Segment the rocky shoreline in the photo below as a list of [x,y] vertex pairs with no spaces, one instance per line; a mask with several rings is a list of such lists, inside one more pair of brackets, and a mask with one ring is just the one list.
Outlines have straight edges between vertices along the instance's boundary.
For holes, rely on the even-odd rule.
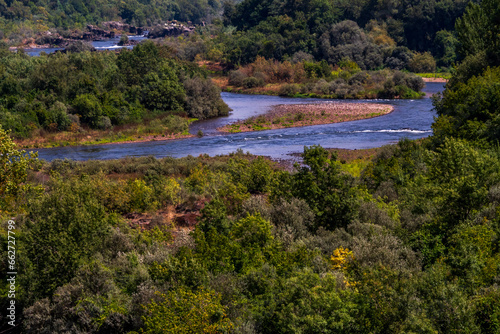
[[[34,37],[27,38],[19,45],[10,47],[11,51],[21,48],[27,48],[31,49],[57,47],[60,48],[65,48],[73,43],[77,41],[100,41],[115,38],[121,35],[144,35],[150,38],[160,38],[170,36],[178,36],[182,35],[186,36],[195,31],[195,26],[182,24],[175,21],[169,22],[151,27],[139,27],[115,21],[103,22],[99,26],[95,25],[87,25],[84,31],[74,30],[66,32],[56,32],[50,31],[40,32]],[[128,45],[135,45],[136,41],[130,40]]]

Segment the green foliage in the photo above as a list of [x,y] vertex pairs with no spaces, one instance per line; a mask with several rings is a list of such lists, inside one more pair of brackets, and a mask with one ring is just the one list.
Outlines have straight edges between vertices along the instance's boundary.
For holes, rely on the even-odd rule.
[[457,50],[458,40],[455,35],[451,32],[443,30],[436,33],[436,36],[434,42],[435,45],[433,53],[435,56],[437,61],[437,65],[442,66],[449,67],[456,61],[457,57]]
[[27,181],[28,170],[32,167],[38,163],[37,154],[32,152],[28,154],[24,151],[20,151],[16,150],[15,145],[12,141],[7,132],[0,127],[0,211],[8,211],[12,207],[19,198],[20,194],[29,189],[30,186],[24,183]]
[[30,301],[49,296],[54,292],[57,287],[70,281],[79,266],[87,260],[103,247],[103,240],[109,232],[109,227],[114,221],[113,217],[106,214],[104,207],[95,196],[91,185],[84,178],[67,183],[60,180],[52,180],[52,186],[54,191],[33,203],[28,218],[30,227],[23,241],[23,252],[27,258],[25,275],[21,276],[26,288],[24,294]]
[[[479,149],[468,141],[446,138],[438,148],[406,140],[380,150],[376,159],[365,168],[360,179],[345,175],[335,157],[320,147],[305,148],[304,164],[292,172],[278,169],[265,159],[237,153],[227,157],[189,157],[180,159],[128,158],[116,161],[56,161],[44,164],[38,176],[30,175],[27,182],[33,184],[44,182],[45,190],[41,197],[27,197],[26,215],[16,217],[19,262],[25,266],[19,278],[21,308],[25,316],[22,332],[156,332],[167,330],[178,332],[259,332],[263,333],[382,332],[495,332],[498,326],[498,236],[500,232],[499,159],[497,149]],[[200,210],[197,226],[173,218],[196,214]],[[0,224],[0,244],[7,250],[7,224]],[[149,220],[149,224],[137,223],[129,216]],[[5,298],[9,286],[4,284],[0,291]],[[49,173],[55,175],[49,182],[43,177]],[[146,215],[131,212],[153,210]]]
[[[279,60],[300,53],[311,54],[318,60],[324,59],[334,64],[344,57],[354,60],[364,69],[374,69],[385,63],[396,69],[403,69],[407,60],[389,55],[394,47],[394,43],[420,52],[433,51],[445,62],[442,52],[436,49],[435,40],[450,50],[448,41],[444,41],[438,34],[442,30],[450,31],[454,29],[455,20],[465,12],[468,1],[420,1],[409,5],[402,2],[382,2],[375,4],[369,1],[360,1],[352,2],[337,0],[331,2],[319,0],[296,3],[288,0],[259,2],[255,0],[244,0],[236,5],[227,4],[224,14],[224,25],[235,26],[238,32],[231,37],[231,43],[225,43],[235,55],[229,57],[229,61],[234,64],[251,62],[258,55]],[[360,27],[370,30],[370,37]]]
[[280,282],[280,286],[272,297],[265,301],[273,304],[273,313],[262,313],[262,333],[271,333],[274,329],[279,328],[281,333],[293,333],[302,332],[313,333],[336,332],[348,332],[356,328],[354,315],[356,306],[350,299],[349,292],[338,289],[336,278],[331,274],[327,274],[321,277],[310,271],[304,271]]
[[14,37],[21,33],[43,31],[53,28],[65,29],[72,28],[82,29],[88,24],[97,24],[107,21],[123,21],[132,25],[149,26],[162,21],[173,20],[179,20],[185,22],[191,21],[198,24],[216,14],[222,7],[222,1],[209,2],[200,0],[192,2],[182,0],[170,1],[161,0],[156,2],[148,1],[126,1],[122,2],[114,0],[107,2],[98,0],[90,2],[78,1],[68,1],[54,2],[43,0],[37,0],[29,3],[25,3],[9,1],[0,3],[0,28],[5,32],[7,36]]
[[130,195],[130,211],[138,211],[142,212],[152,210],[158,206],[158,202],[153,200],[153,189],[147,186],[145,181],[140,180],[136,179],[137,180],[132,181],[127,184],[126,192]]
[[305,200],[306,202],[316,215],[317,227],[321,226],[328,229],[333,229],[337,227],[346,226],[356,213],[356,200],[351,177],[341,173],[340,167],[336,162],[336,155],[329,156],[329,152],[318,146],[304,147],[303,159],[306,166],[302,167],[295,166],[299,170],[294,175],[283,175],[281,179],[278,177],[276,188],[273,195],[275,200],[281,197],[287,198],[291,196]]
[[411,60],[408,65],[408,67],[411,71],[416,73],[427,72],[435,72],[436,68],[436,62],[433,57],[430,53],[426,52],[421,54],[419,53],[415,54]]
[[479,4],[475,3],[470,3],[463,17],[457,20],[456,25],[457,34],[460,45],[459,50],[464,57],[477,54],[486,51],[493,61],[498,61],[498,51],[500,46],[498,40],[499,25],[497,20],[499,13],[498,5],[495,1],[487,0]]
[[[50,131],[62,131],[81,126],[104,130],[108,129],[115,125],[129,124],[161,115],[170,116],[177,114],[194,118],[203,119],[228,114],[228,107],[220,98],[219,89],[208,80],[200,78],[203,74],[201,69],[172,58],[167,48],[148,42],[137,46],[132,50],[122,50],[119,54],[108,52],[82,52],[29,58],[20,54],[9,53],[0,57],[0,62],[5,70],[0,75],[2,82],[0,86],[0,123],[18,137],[27,137],[39,134],[36,130],[40,128]],[[169,133],[183,132],[178,125],[165,122]]]
[[436,134],[436,140],[440,141],[445,136],[452,136],[480,142],[479,143],[489,142],[497,143],[500,139],[499,125],[500,119],[499,109],[500,93],[499,85],[500,79],[500,67],[489,68],[482,74],[471,78],[466,82],[455,83],[452,87],[444,92],[442,99],[435,99],[434,101],[439,117],[433,127]]
[[160,301],[146,305],[146,314],[144,317],[145,333],[190,333],[194,332],[205,333],[215,333],[228,332],[233,328],[233,324],[226,314],[226,308],[220,302],[221,296],[211,291],[207,291],[203,289],[193,292],[181,288],[166,294],[159,294]]

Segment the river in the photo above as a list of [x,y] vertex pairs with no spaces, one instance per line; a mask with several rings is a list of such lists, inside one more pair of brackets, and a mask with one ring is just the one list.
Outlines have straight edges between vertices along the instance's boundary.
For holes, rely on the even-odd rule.
[[[132,49],[134,45],[124,46],[119,46],[118,44],[121,36],[117,37],[100,41],[91,41],[92,46],[98,50],[109,50],[125,48]],[[61,50],[65,48],[60,48],[54,47],[56,48],[28,48],[24,49],[25,53],[31,56],[39,56],[43,52],[49,54]],[[138,35],[136,36],[128,36],[129,40],[134,41],[142,41],[148,38],[142,35]]]
[[222,98],[233,110],[229,116],[193,123],[190,129],[191,133],[195,133],[200,129],[205,133],[204,137],[178,140],[68,147],[62,147],[38,150],[40,158],[48,161],[67,158],[77,160],[100,159],[114,159],[129,156],[182,157],[190,155],[195,156],[206,154],[212,156],[231,153],[239,149],[253,154],[269,156],[276,159],[291,159],[290,153],[303,152],[303,147],[318,144],[327,148],[359,149],[377,147],[396,142],[403,138],[416,139],[426,137],[432,134],[431,125],[435,116],[430,95],[441,91],[445,88],[443,83],[427,83],[425,88],[426,98],[415,100],[361,100],[347,101],[352,103],[369,102],[391,104],[396,108],[392,113],[370,119],[331,124],[243,133],[225,134],[217,132],[217,127],[266,112],[273,105],[286,104],[336,101],[330,100],[285,98],[273,96],[221,93]]

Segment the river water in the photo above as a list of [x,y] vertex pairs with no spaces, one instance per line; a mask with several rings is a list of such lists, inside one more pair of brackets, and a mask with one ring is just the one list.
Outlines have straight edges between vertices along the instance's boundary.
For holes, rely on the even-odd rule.
[[[92,46],[93,46],[98,50],[109,50],[125,48],[132,49],[134,45],[126,46],[120,46],[118,45],[120,38],[120,36],[117,37],[100,41],[91,41]],[[28,48],[23,51],[30,56],[39,56],[43,52],[49,54],[61,50],[65,48],[36,48],[32,49]],[[148,38],[142,35],[135,36],[128,36],[129,40],[141,41]]]
[[432,134],[431,125],[435,114],[430,96],[445,89],[443,83],[427,83],[425,88],[426,98],[415,100],[367,100],[341,101],[354,103],[367,102],[390,104],[396,108],[392,113],[370,119],[331,124],[243,133],[225,134],[217,132],[217,127],[256,115],[264,113],[274,105],[319,102],[334,102],[335,100],[301,99],[259,95],[249,95],[230,93],[221,93],[222,98],[233,110],[229,116],[193,123],[190,132],[195,133],[201,129],[206,135],[201,138],[191,138],[179,140],[85,146],[39,149],[39,157],[48,161],[67,158],[77,160],[100,159],[114,159],[129,156],[183,157],[190,155],[195,156],[206,154],[212,156],[234,152],[238,149],[254,154],[269,156],[276,159],[291,159],[290,153],[303,152],[303,146],[318,145],[328,148],[336,148],[359,149],[377,147],[396,142],[403,138],[416,139],[426,137]]

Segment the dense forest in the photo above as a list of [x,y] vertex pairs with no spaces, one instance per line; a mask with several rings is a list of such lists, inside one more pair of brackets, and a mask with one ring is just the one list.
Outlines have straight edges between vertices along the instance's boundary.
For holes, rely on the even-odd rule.
[[[352,32],[346,30],[344,36],[331,39],[328,35],[335,34],[335,30],[329,31],[331,25],[348,20],[354,21],[360,26],[372,32],[375,36],[375,40],[380,44],[384,44],[390,41],[420,52],[433,50],[438,53],[440,48],[445,47],[448,39],[452,38],[455,20],[462,15],[469,1],[439,1],[434,0],[426,1],[375,1],[313,0],[309,1],[271,0],[264,1],[250,0],[245,0],[235,6],[228,3],[224,15],[225,22],[235,26],[240,30],[252,34],[264,33],[268,43],[281,40],[286,48],[286,52],[298,50],[325,53],[324,48],[332,44],[338,44],[343,39],[351,37]],[[355,42],[365,42],[361,36]],[[347,25],[336,29],[350,29]]]
[[206,34],[207,39],[215,39],[206,46],[206,52],[211,51],[210,58],[219,58],[222,51],[224,60],[236,65],[254,62],[257,56],[279,60],[286,60],[306,54],[318,61],[325,60],[334,65],[345,57],[355,61],[363,69],[374,69],[382,67],[414,69],[405,66],[414,51],[418,57],[427,58],[431,53],[440,67],[449,68],[457,59],[458,40],[454,32],[455,20],[463,14],[468,2],[464,0],[388,1],[378,1],[310,0],[306,1],[274,0],[258,1],[254,0],[234,1],[131,1],[40,1],[0,1],[0,39],[5,39],[15,44],[36,37],[36,33],[59,32],[65,36],[70,29],[84,29],[87,24],[99,24],[105,21],[115,20],[143,27],[150,27],[173,19],[197,24],[214,23],[209,29],[198,28],[198,33]]
[[[459,43],[454,33],[455,20],[464,13],[468,1],[368,1],[318,0],[304,1],[272,0],[267,1],[245,0],[237,4],[229,2],[225,3],[223,18],[224,31],[218,35],[221,44],[228,48],[229,57],[233,63],[246,63],[254,61],[257,55],[278,60],[288,59],[304,53],[314,57],[317,61],[324,60],[334,64],[346,57],[356,62],[362,69],[375,69],[383,66],[405,68],[404,63],[408,61],[409,50],[419,53],[417,57],[426,57],[430,52],[436,59],[439,66],[448,67],[457,59],[456,49]],[[230,35],[227,29],[237,29]]]
[[[461,60],[442,94],[433,98],[437,114],[431,137],[418,141],[402,140],[397,144],[378,148],[373,159],[350,158],[318,146],[304,147],[302,162],[290,169],[278,163],[238,151],[230,155],[156,159],[147,157],[102,161],[38,160],[36,154],[19,151],[6,130],[0,127],[0,240],[2,251],[0,271],[5,274],[12,262],[7,249],[13,231],[15,235],[16,288],[14,329],[5,311],[11,303],[11,284],[4,279],[0,287],[2,330],[21,333],[459,333],[496,333],[500,332],[500,10],[498,0],[484,0],[479,4],[470,4],[456,24],[457,51]],[[147,44],[119,53],[80,53],[34,58],[2,52],[0,72],[3,77],[1,90],[14,89],[2,102],[3,114],[32,102],[43,111],[71,119],[78,113],[89,126],[100,126],[100,121],[118,122],[112,110],[160,110],[164,103],[170,109],[189,114],[190,79],[197,88],[205,79],[199,70],[172,56],[173,48]],[[176,92],[165,100],[139,93],[146,85]],[[268,13],[262,12],[239,28],[253,30]],[[365,18],[371,7],[359,6],[359,11],[341,13]],[[21,115],[43,127],[42,113]],[[99,87],[116,87],[113,99],[100,94]],[[52,74],[70,69],[73,76]],[[89,59],[101,66],[88,66]],[[325,10],[319,10],[318,25]],[[84,114],[82,109],[101,112]]]
[[70,29],[75,28],[83,28],[88,24],[96,24],[106,21],[119,20],[131,24],[141,26],[148,26],[169,20],[179,20],[185,22],[191,21],[198,24],[204,21],[210,21],[212,17],[219,17],[222,11],[222,2],[217,0],[211,1],[200,0],[192,1],[181,0],[139,1],[132,0],[122,1],[109,1],[95,0],[91,1],[73,0],[52,1],[42,0],[28,1],[24,0],[20,1],[2,0],[0,4],[0,30],[5,30],[9,33],[22,34],[27,29],[42,30],[50,28]]
[[116,125],[140,123],[152,118],[163,120],[157,125],[172,133],[185,128],[178,125],[187,122],[187,118],[203,119],[227,114],[229,109],[221,99],[218,88],[206,77],[206,73],[194,64],[174,59],[166,48],[148,41],[137,46],[132,50],[123,49],[119,54],[112,52],[72,52],[40,57],[31,57],[21,53],[12,53],[5,48],[0,51],[0,123],[4,128],[12,131],[12,135],[23,138],[40,135],[40,131],[52,132],[65,130],[73,132],[81,131],[85,128],[98,129],[106,129]]

